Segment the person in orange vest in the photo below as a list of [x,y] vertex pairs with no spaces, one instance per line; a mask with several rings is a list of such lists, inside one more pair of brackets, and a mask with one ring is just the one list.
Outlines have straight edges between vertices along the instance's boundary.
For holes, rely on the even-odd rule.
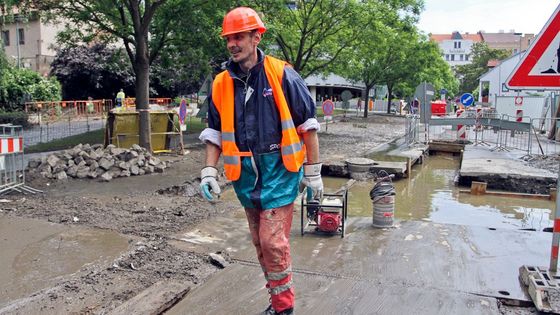
[[372,98],[370,98],[368,104],[369,111],[373,111],[373,108],[374,102]]
[[266,28],[259,16],[252,8],[239,7],[227,13],[224,18],[221,35],[226,41],[231,58],[226,65],[226,70],[216,76],[209,96],[208,127],[201,132],[199,139],[206,144],[206,165],[201,171],[201,195],[210,202],[219,196],[221,190],[217,180],[218,173],[217,164],[221,154],[223,158],[226,178],[232,181],[237,197],[245,209],[253,244],[266,281],[271,303],[263,314],[293,314],[295,297],[292,279],[292,271],[289,239],[295,199],[306,187],[312,199],[321,200],[323,187],[317,132],[320,126],[316,118],[314,102],[304,81],[290,65],[283,61],[266,55],[258,47]]

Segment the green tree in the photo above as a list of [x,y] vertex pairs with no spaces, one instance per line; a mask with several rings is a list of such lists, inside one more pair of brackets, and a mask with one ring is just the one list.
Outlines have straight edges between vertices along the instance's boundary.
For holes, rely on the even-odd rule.
[[[361,5],[353,25],[357,30],[357,39],[351,50],[341,59],[348,60],[348,66],[341,64],[337,72],[344,75],[353,80],[363,82],[366,87],[366,105],[369,100],[369,90],[378,84],[386,84],[391,90],[396,83],[410,75],[410,69],[406,66],[409,58],[414,58],[414,54],[410,53],[412,45],[416,43],[417,37],[414,25],[422,5],[420,1],[409,0],[377,1],[361,1]],[[368,111],[364,110],[364,117],[368,117]]]
[[508,51],[489,48],[486,43],[480,42],[482,43],[475,43],[472,47],[472,51],[471,55],[472,59],[472,63],[456,67],[455,71],[460,81],[460,86],[459,88],[460,92],[467,92],[471,93],[479,86],[479,77],[489,70],[488,65],[488,61],[494,59],[501,60],[507,58],[510,54]]
[[352,47],[355,39],[355,29],[352,25],[358,9],[358,0],[314,0],[310,1],[300,0],[287,5],[285,1],[276,1],[272,3],[259,3],[258,7],[265,13],[265,21],[273,42],[270,48],[277,47],[272,52],[290,63],[304,78],[316,73],[328,71],[332,65],[339,60],[343,52]]
[[56,101],[60,100],[61,90],[60,84],[53,78],[45,78],[33,71],[28,69],[18,69],[13,67],[9,67],[3,71],[0,80],[0,104],[4,110],[22,110],[26,101]]
[[62,85],[64,99],[86,99],[90,96],[97,99],[101,98],[112,99],[120,88],[124,88],[127,94],[131,94],[134,88],[133,74],[127,63],[127,57],[121,54],[119,50],[109,48],[105,45],[101,44],[95,44],[91,46],[81,45],[68,46],[57,50],[57,54],[51,65],[51,75],[55,76]]
[[[232,1],[178,0],[86,0],[81,1],[67,0],[22,0],[43,12],[49,12],[50,17],[64,20],[68,29],[60,36],[65,43],[98,41],[108,42],[118,40],[123,45],[134,72],[136,105],[140,116],[139,133],[141,146],[150,149],[149,115],[147,111],[150,86],[150,67],[157,59],[164,65],[188,62],[196,65],[189,68],[191,72],[174,71],[182,74],[184,78],[196,80],[204,77],[201,72],[208,71],[212,65],[205,64],[207,53],[215,51],[217,43],[221,18]],[[172,86],[163,78],[158,78],[158,84]],[[220,15],[220,23],[216,23],[215,18]]]

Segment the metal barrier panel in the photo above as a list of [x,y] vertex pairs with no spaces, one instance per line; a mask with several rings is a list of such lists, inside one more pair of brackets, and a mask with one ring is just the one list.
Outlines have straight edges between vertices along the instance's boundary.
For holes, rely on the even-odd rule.
[[523,122],[517,122],[517,117],[508,115],[501,115],[499,118],[497,113],[491,110],[477,112],[473,110],[467,110],[458,117],[448,117],[432,118],[429,122],[429,130],[428,139],[432,141],[437,140],[444,141],[469,140],[475,145],[486,145],[494,148],[492,150],[518,150],[525,151],[529,154],[531,150],[532,142],[531,132],[532,132],[530,117],[523,116]]
[[530,153],[532,154],[551,155],[560,153],[560,118],[539,118],[537,119],[532,119],[533,132],[531,134],[533,139]]
[[4,193],[20,186],[24,185],[24,176],[18,176],[18,170],[23,170],[24,157],[23,154],[23,130],[22,126],[17,126],[6,124],[2,124],[0,127],[0,194]]
[[411,114],[407,114],[406,116],[405,131],[405,140],[407,145],[410,146],[414,144],[419,142],[420,120],[418,115]]

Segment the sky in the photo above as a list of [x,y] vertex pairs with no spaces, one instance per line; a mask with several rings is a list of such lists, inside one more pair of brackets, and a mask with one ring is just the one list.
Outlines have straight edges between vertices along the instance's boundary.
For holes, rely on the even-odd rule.
[[461,0],[457,1],[447,0],[424,0],[425,8],[420,17],[418,28],[426,33],[441,34],[449,34],[454,31],[475,33],[481,30],[490,33],[496,33],[502,30],[506,32],[513,30],[517,32],[538,34],[560,3],[558,0]]

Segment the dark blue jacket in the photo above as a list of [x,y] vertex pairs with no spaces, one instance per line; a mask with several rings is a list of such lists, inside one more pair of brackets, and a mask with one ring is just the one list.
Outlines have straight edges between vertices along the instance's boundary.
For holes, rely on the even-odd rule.
[[[230,60],[227,65],[227,70],[234,81],[235,93],[234,105],[235,109],[235,131],[236,143],[240,151],[250,151],[256,154],[278,151],[280,147],[281,137],[281,128],[280,117],[271,91],[271,87],[267,80],[263,64],[264,54],[259,48],[258,53],[259,63],[253,67],[247,75],[242,72],[237,64]],[[304,81],[292,67],[285,67],[282,86],[294,123],[296,127],[302,124],[308,119],[315,117],[315,109],[314,102]],[[221,123],[219,114],[212,101],[211,95],[209,95],[210,103],[208,115],[208,127],[221,132]],[[246,94],[252,88],[252,94],[246,105],[245,102]]]

